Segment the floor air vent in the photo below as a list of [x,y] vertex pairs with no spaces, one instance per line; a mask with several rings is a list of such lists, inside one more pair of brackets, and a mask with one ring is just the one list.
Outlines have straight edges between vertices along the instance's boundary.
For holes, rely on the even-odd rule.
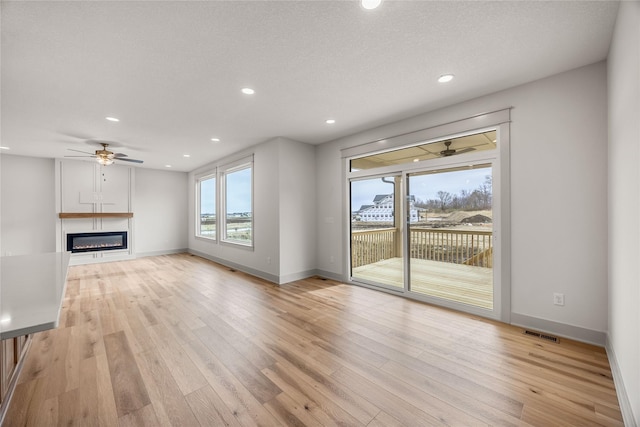
[[523,334],[527,335],[532,336],[549,341],[555,343],[559,343],[559,338],[554,336],[534,331],[528,330],[524,330]]

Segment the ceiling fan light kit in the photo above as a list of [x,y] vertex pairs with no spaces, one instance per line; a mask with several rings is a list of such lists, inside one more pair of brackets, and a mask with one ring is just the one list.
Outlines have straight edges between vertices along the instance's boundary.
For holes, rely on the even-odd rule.
[[110,145],[104,142],[99,142],[103,149],[96,150],[94,154],[81,151],[77,150],[70,149],[68,150],[73,151],[80,152],[88,155],[84,156],[64,156],[67,157],[89,157],[94,158],[100,164],[106,166],[113,164],[117,160],[125,161],[135,163],[143,163],[143,160],[131,159],[125,154],[121,153],[114,153],[106,148]]

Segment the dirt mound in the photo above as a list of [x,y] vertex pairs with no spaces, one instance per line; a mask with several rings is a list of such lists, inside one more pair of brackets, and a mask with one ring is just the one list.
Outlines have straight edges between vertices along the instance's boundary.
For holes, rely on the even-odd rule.
[[[442,220],[450,223],[492,223],[492,212],[488,210],[482,211],[457,211],[452,213]],[[489,219],[486,221],[464,221],[468,218],[474,217],[475,216],[479,216]]]
[[472,216],[465,218],[460,222],[463,223],[470,223],[474,224],[485,223],[491,223],[492,219],[486,216],[479,214],[477,214]]

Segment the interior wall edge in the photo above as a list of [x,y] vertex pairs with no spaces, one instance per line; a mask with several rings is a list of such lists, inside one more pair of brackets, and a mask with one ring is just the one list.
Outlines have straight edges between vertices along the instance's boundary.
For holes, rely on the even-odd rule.
[[332,272],[320,269],[316,269],[315,271],[315,275],[320,277],[323,278],[343,283],[344,279],[342,275],[340,274],[336,274]]
[[282,285],[299,280],[302,280],[310,278],[316,275],[316,270],[312,269],[308,270],[284,275],[280,275],[278,284]]
[[616,393],[623,418],[624,427],[637,427],[638,423],[634,417],[630,400],[625,387],[623,376],[620,369],[615,352],[608,333],[606,333],[606,339],[605,348],[611,369],[612,375],[614,381]]

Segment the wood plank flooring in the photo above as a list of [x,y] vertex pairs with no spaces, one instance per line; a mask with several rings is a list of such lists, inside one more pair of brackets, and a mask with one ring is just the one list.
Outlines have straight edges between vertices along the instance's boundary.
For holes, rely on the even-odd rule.
[[70,267],[60,328],[36,334],[5,422],[5,426],[299,426],[412,426],[435,425],[468,426],[622,426],[621,416],[606,354],[602,348],[562,339],[559,345],[523,335],[521,329],[364,288],[315,278],[278,286],[185,253],[120,262]]
[[[410,264],[411,284],[410,288],[412,292],[458,302],[488,309],[493,309],[493,269],[467,265],[412,258]],[[367,280],[371,282],[384,284],[396,287],[403,288],[404,284],[403,275],[404,267],[402,258],[392,258],[353,268],[353,277]]]

